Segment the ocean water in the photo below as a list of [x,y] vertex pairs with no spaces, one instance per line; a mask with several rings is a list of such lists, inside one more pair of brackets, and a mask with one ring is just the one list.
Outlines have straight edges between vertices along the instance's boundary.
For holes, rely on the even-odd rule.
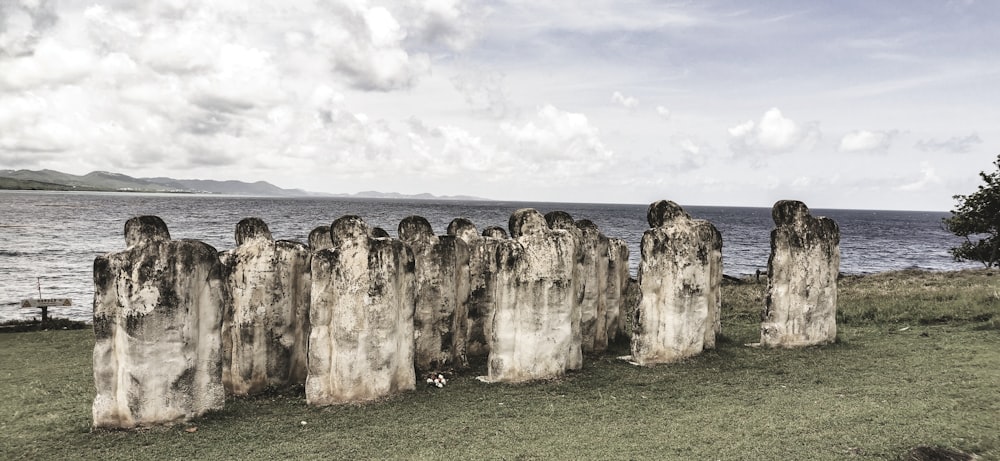
[[[165,219],[173,239],[189,238],[204,241],[221,251],[233,248],[235,224],[244,217],[259,217],[268,224],[274,238],[306,242],[310,230],[348,214],[361,215],[372,227],[382,227],[395,237],[399,221],[412,214],[426,217],[438,234],[445,234],[448,223],[457,216],[471,219],[480,231],[491,225],[506,228],[511,211],[531,206],[543,213],[558,210],[569,212],[575,219],[590,219],[609,237],[625,239],[630,249],[630,267],[634,275],[639,261],[639,243],[646,228],[646,205],[579,204],[484,201],[480,202],[312,198],[256,198],[203,195],[0,191],[0,320],[21,319],[39,315],[37,309],[20,309],[18,300],[41,295],[46,298],[71,298],[72,308],[50,308],[50,315],[88,321],[92,318],[93,289],[92,266],[95,256],[124,249],[124,224],[129,217],[151,214]],[[941,221],[949,213],[931,212],[812,209],[813,216],[827,216],[837,221],[841,231],[841,272],[853,274],[871,273],[908,268],[951,270],[979,267],[977,263],[954,263],[947,250],[961,241],[942,228]],[[766,270],[772,225],[769,208],[715,207],[684,207],[692,216],[712,222],[722,233],[724,274],[738,276]]]

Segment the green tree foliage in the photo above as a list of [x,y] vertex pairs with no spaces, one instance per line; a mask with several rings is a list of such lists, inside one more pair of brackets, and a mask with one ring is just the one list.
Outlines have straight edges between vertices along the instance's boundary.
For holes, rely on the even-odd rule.
[[992,173],[980,172],[980,176],[984,182],[974,193],[967,195],[957,195],[953,197],[959,202],[957,208],[951,211],[952,216],[944,219],[945,226],[952,233],[965,239],[962,245],[949,249],[956,261],[979,261],[987,267],[1000,267],[1000,154],[997,158],[993,163],[998,169]]

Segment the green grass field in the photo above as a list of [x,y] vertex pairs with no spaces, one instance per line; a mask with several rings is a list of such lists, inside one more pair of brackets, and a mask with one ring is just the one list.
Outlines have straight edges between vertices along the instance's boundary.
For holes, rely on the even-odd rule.
[[681,363],[650,368],[634,367],[614,358],[627,352],[627,346],[587,360],[584,369],[559,380],[519,385],[482,384],[471,374],[455,377],[445,389],[425,388],[370,405],[309,408],[300,390],[276,391],[261,397],[229,400],[225,409],[183,425],[130,432],[91,431],[90,405],[94,394],[91,361],[94,334],[87,330],[0,334],[0,459],[698,459],[811,459],[899,459],[915,446],[946,447],[980,455],[984,459],[1000,459],[1000,273],[982,270],[946,273],[902,272],[841,279],[839,294],[839,341],[836,345],[798,350],[767,350],[743,346],[756,340],[764,286],[756,283],[724,286],[724,336],[717,349]]

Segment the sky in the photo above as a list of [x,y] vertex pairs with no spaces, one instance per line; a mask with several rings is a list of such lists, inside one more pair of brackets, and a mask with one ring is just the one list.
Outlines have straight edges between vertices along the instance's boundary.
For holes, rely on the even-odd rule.
[[1000,2],[980,0],[791,1],[537,0],[322,0],[115,1],[0,0],[0,169],[51,169],[76,174],[107,170],[137,177],[264,181],[283,187],[334,193],[369,191],[468,195],[500,200],[644,204],[667,198],[683,205],[770,206],[779,199],[797,199],[814,208],[951,210],[955,195],[973,193],[1000,150]]

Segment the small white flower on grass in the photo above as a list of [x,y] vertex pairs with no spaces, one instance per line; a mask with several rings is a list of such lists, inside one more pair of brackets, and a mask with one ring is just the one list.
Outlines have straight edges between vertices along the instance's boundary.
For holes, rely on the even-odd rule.
[[430,373],[426,380],[428,385],[437,387],[438,388],[443,388],[447,384],[447,380],[442,373]]

